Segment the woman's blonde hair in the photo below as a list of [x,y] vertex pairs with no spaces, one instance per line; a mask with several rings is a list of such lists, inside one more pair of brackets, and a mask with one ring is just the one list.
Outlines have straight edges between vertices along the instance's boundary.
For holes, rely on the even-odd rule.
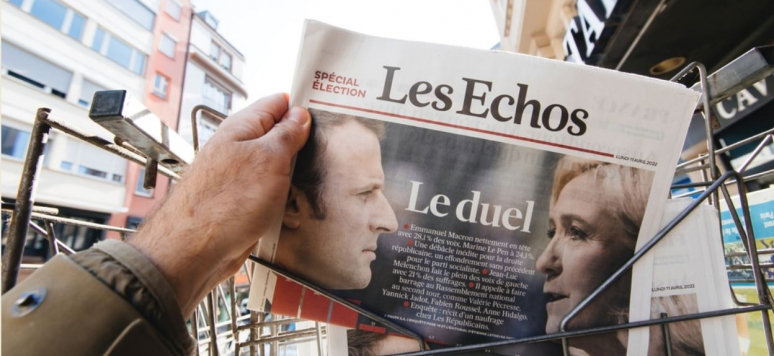
[[552,207],[556,202],[564,187],[574,179],[585,174],[592,174],[598,182],[602,183],[604,189],[598,192],[594,192],[593,197],[597,196],[610,205],[611,209],[624,226],[624,232],[627,239],[626,244],[631,247],[633,252],[644,214],[653,177],[653,172],[631,167],[569,156],[565,156],[558,161],[554,173],[551,200]]

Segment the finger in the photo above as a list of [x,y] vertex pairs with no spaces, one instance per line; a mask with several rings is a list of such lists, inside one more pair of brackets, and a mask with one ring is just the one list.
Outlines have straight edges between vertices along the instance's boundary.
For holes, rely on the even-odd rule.
[[296,154],[303,146],[307,141],[311,127],[311,116],[307,109],[299,107],[292,107],[284,116],[264,137],[260,140],[262,144],[267,144],[274,152],[284,152],[291,156]]
[[223,139],[231,141],[244,141],[257,139],[265,135],[284,115],[287,111],[288,107],[288,96],[283,93],[279,93],[262,98],[246,108],[228,117],[220,126],[214,139]]

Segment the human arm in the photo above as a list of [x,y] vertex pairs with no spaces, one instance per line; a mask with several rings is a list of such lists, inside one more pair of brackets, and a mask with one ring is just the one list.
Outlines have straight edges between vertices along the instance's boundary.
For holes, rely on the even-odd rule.
[[[208,291],[237,271],[261,236],[280,215],[289,189],[292,158],[306,141],[311,123],[308,111],[300,108],[287,109],[288,96],[280,94],[265,98],[227,119],[162,205],[127,243],[109,241],[73,256],[57,256],[2,297],[3,354],[26,355],[48,354],[77,355],[184,355],[194,346],[185,326],[185,320]],[[24,315],[14,315],[13,309],[23,295],[43,288],[47,296],[32,311]]]
[[288,108],[288,97],[282,93],[262,99],[224,121],[210,141],[204,146],[196,160],[165,202],[128,242],[148,257],[171,284],[184,316],[190,315],[197,303],[217,284],[237,272],[260,238],[279,217],[282,212],[289,188],[293,157],[307,140],[312,121],[307,110],[300,108]]

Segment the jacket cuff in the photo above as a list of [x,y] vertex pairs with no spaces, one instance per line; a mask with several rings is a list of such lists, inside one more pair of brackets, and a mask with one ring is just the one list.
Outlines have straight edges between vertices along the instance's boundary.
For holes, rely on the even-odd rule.
[[88,271],[125,299],[157,329],[159,333],[169,340],[172,347],[182,354],[190,354],[195,346],[195,342],[188,332],[185,321],[173,290],[167,281],[148,258],[131,246],[118,240],[106,240],[95,245],[92,249],[70,256],[72,260]]

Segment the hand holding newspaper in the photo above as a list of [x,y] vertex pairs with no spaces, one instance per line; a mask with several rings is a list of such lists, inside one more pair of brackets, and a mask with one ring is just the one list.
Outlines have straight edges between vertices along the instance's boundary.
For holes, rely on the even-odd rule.
[[[677,158],[699,94],[674,83],[595,68],[513,54],[370,37],[307,20],[291,95],[291,104],[310,108],[315,123],[307,146],[299,153],[284,216],[260,243],[259,256],[419,334],[431,345],[462,345],[560,332],[562,319],[657,232]],[[254,273],[249,309],[318,320],[384,334],[384,328],[259,266]],[[652,257],[647,258],[593,301],[566,325],[573,330],[650,318]],[[625,354],[635,331],[622,332],[572,340],[571,346],[590,355]],[[529,351],[547,355],[562,353],[555,345],[529,345],[509,348],[509,355]],[[644,350],[629,349],[629,354],[648,353]]]

